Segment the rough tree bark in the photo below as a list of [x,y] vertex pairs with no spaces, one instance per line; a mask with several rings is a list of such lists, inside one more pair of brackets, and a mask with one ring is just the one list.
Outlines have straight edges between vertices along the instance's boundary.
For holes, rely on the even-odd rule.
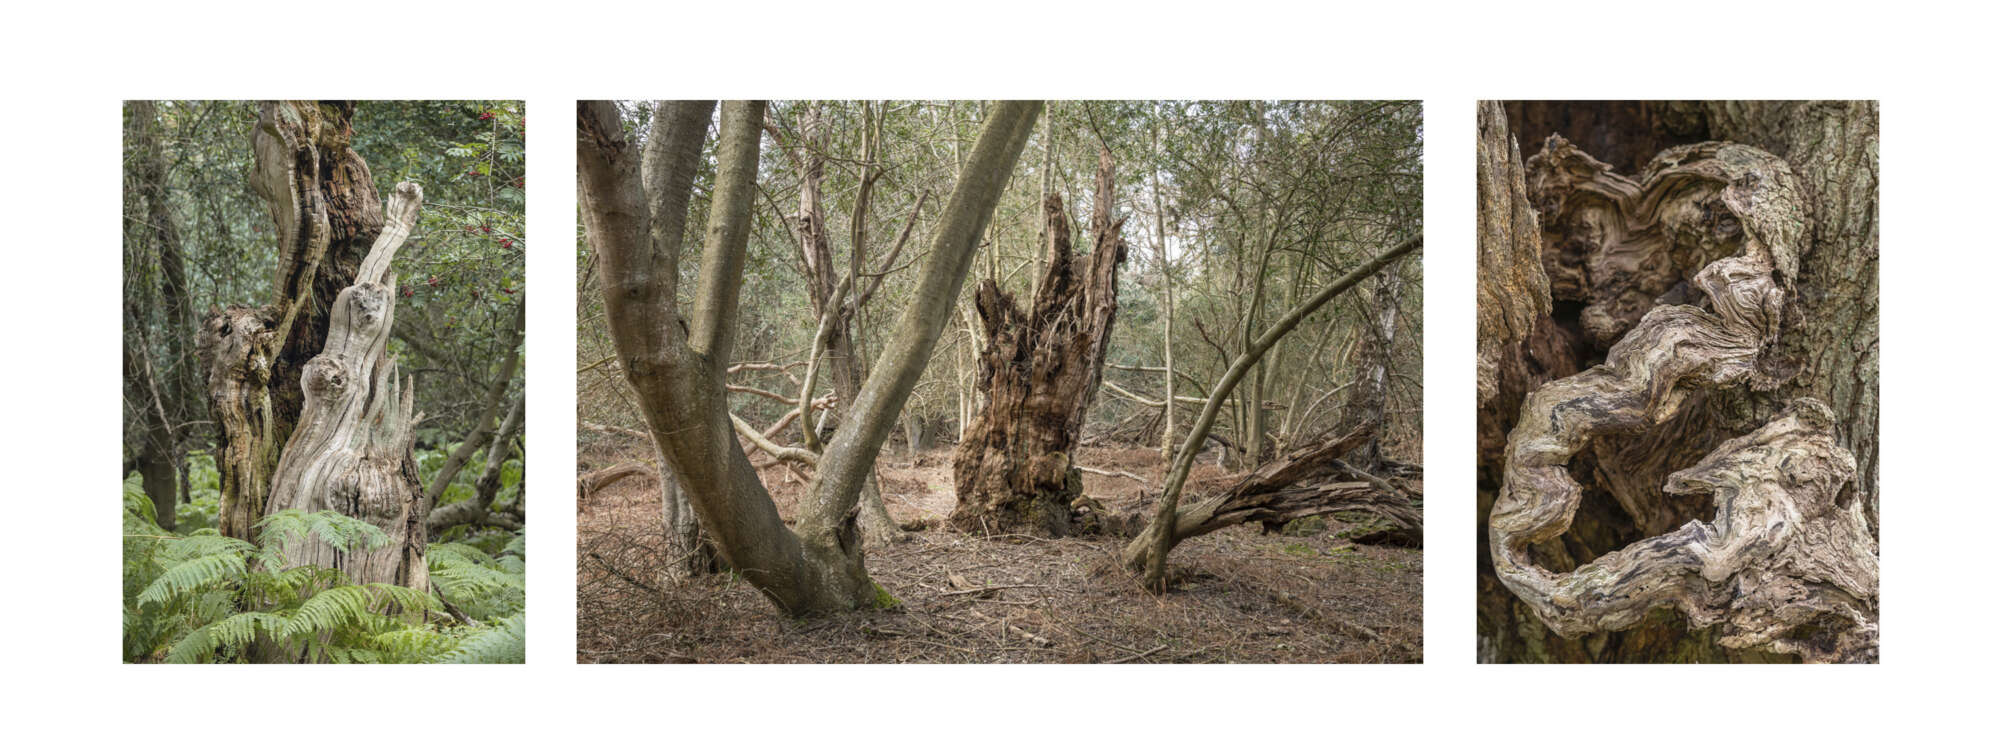
[[1025,312],[991,278],[983,281],[975,296],[987,343],[979,364],[980,382],[988,398],[954,452],[953,469],[958,502],[949,522],[964,532],[1017,533],[1059,537],[1074,533],[1072,503],[1080,497],[1082,481],[1073,459],[1084,419],[1099,383],[1117,308],[1118,272],[1128,250],[1122,235],[1124,219],[1113,219],[1115,183],[1111,153],[1100,150],[1092,224],[1093,250],[1083,267],[1073,255],[1070,223],[1061,196],[1051,195],[1044,202],[1047,235],[1046,270]]
[[649,223],[684,221],[688,197],[645,188],[666,182],[645,179],[613,103],[578,103],[579,190],[588,240],[603,266],[607,316],[619,355],[664,460],[679,479],[684,494],[726,562],[787,615],[814,615],[893,603],[867,576],[855,513],[862,482],[929,357],[976,252],[977,243],[1041,107],[1037,102],[1004,102],[994,107],[945,209],[911,300],[845,418],[818,460],[819,471],[801,501],[797,532],[786,527],[740,445],[728,412],[724,376],[735,331],[736,305],[746,251],[764,105],[760,101],[724,104],[718,141],[718,165],[697,293],[685,324],[673,299],[680,244],[647,235]]
[[[1350,426],[1382,423],[1386,413],[1388,397],[1388,377],[1392,360],[1403,286],[1399,263],[1388,268],[1378,277],[1373,292],[1373,307],[1367,316],[1366,331],[1359,338],[1359,373],[1349,393],[1341,422]],[[1370,440],[1356,449],[1351,462],[1365,472],[1375,470],[1381,462],[1380,438]]]
[[252,141],[256,164],[250,182],[266,204],[277,230],[279,254],[271,303],[258,307],[235,305],[209,313],[197,337],[206,373],[209,407],[218,432],[217,467],[220,474],[220,530],[225,536],[248,540],[265,511],[282,445],[288,442],[304,406],[304,394],[296,385],[308,361],[324,349],[334,299],[356,279],[362,261],[383,227],[382,205],[365,162],[351,149],[353,102],[286,102],[264,102]]
[[386,224],[360,266],[354,284],[340,291],[333,301],[324,351],[307,362],[299,378],[305,405],[272,476],[272,491],[265,512],[332,510],[371,523],[388,534],[389,542],[379,548],[342,551],[316,538],[291,538],[284,547],[286,563],[341,569],[355,583],[389,583],[427,590],[428,574],[424,558],[430,505],[422,491],[412,451],[415,422],[413,382],[399,382],[396,363],[385,354],[396,306],[396,281],[390,263],[413,227],[423,197],[419,186],[403,181],[390,197]]
[[[1619,132],[1666,128],[1657,138],[1724,137],[1756,144],[1704,143],[1660,151],[1635,181],[1557,136],[1523,166],[1496,105],[1481,108],[1481,501],[1490,532],[1481,565],[1480,657],[1505,661],[1743,661],[1793,655],[1811,661],[1867,661],[1876,658],[1875,522],[1874,107],[1869,103],[1662,103],[1642,107],[1642,122],[1587,118],[1593,128]],[[1524,105],[1530,125],[1573,120]],[[1502,183],[1511,172],[1526,177],[1511,190]],[[1536,269],[1546,272],[1546,292],[1532,283]]]

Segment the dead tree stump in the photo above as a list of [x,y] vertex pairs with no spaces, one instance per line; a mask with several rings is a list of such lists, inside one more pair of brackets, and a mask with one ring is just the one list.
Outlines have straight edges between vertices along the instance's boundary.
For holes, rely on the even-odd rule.
[[429,586],[424,556],[429,512],[411,451],[416,421],[413,383],[399,382],[395,363],[384,351],[394,320],[396,281],[389,265],[414,226],[423,193],[415,183],[399,183],[388,204],[387,223],[359,268],[354,284],[340,291],[334,300],[324,351],[308,361],[299,379],[305,405],[272,477],[272,491],[264,512],[332,510],[373,524],[388,534],[389,542],[379,548],[342,551],[317,538],[291,538],[284,547],[286,563],[341,569],[353,583],[391,583],[424,590]]
[[1026,312],[990,278],[981,283],[975,298],[988,344],[980,360],[979,380],[988,398],[953,454],[958,504],[949,521],[958,530],[1060,537],[1075,532],[1073,504],[1081,494],[1082,481],[1073,459],[1086,412],[1098,386],[1116,310],[1117,273],[1128,249],[1120,233],[1124,222],[1113,218],[1113,171],[1110,153],[1101,151],[1092,220],[1093,252],[1079,269],[1072,254],[1070,226],[1062,198],[1051,194],[1044,203],[1048,237],[1046,271]]

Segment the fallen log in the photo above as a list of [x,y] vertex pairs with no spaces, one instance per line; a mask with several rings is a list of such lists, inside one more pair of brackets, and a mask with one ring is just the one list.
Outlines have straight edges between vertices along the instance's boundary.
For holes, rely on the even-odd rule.
[[[1346,434],[1325,437],[1251,470],[1226,490],[1176,509],[1171,544],[1239,524],[1255,522],[1279,526],[1295,520],[1345,511],[1370,511],[1420,539],[1423,516],[1414,492],[1383,489],[1382,479],[1346,480],[1341,477],[1350,473],[1337,458],[1370,440],[1374,426],[1365,424]],[[1101,526],[1105,531],[1138,537],[1151,507],[1133,507],[1102,519]],[[1138,538],[1125,549],[1128,561],[1151,550],[1146,538]]]
[[578,478],[578,498],[585,498],[627,478],[638,476],[657,476],[658,468],[655,464],[640,462],[630,462],[587,473]]

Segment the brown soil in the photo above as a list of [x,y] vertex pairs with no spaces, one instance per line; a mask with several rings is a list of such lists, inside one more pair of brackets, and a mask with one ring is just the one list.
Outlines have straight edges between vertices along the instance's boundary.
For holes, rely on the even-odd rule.
[[[1413,549],[1353,545],[1336,536],[1349,525],[1329,516],[1325,529],[1295,538],[1244,525],[1183,542],[1170,556],[1175,589],[1164,596],[1147,592],[1116,562],[1123,538],[976,537],[939,528],[909,533],[909,541],[867,551],[870,576],[902,603],[897,609],[807,620],[786,619],[745,582],[726,574],[689,581],[666,580],[656,481],[629,479],[587,498],[579,504],[578,662],[1413,662],[1420,661],[1422,551]],[[878,467],[889,512],[900,522],[938,528],[954,506],[948,448],[909,457],[887,456]],[[1153,449],[1089,449],[1081,451],[1082,464],[1157,479],[1162,467]],[[1129,478],[1085,475],[1086,492],[1112,505],[1137,501],[1144,487]],[[597,445],[585,446],[580,472],[650,458],[650,449]],[[780,466],[762,472],[782,514],[789,517],[804,484]],[[1193,472],[1187,490],[1196,495],[1226,486],[1230,477],[1210,463]]]

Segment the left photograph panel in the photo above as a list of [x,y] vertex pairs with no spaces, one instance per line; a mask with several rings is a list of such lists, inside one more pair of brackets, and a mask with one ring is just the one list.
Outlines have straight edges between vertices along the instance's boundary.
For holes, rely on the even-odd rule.
[[525,109],[520,101],[128,101],[123,106],[122,660],[130,663],[523,663],[526,534],[524,425]]

